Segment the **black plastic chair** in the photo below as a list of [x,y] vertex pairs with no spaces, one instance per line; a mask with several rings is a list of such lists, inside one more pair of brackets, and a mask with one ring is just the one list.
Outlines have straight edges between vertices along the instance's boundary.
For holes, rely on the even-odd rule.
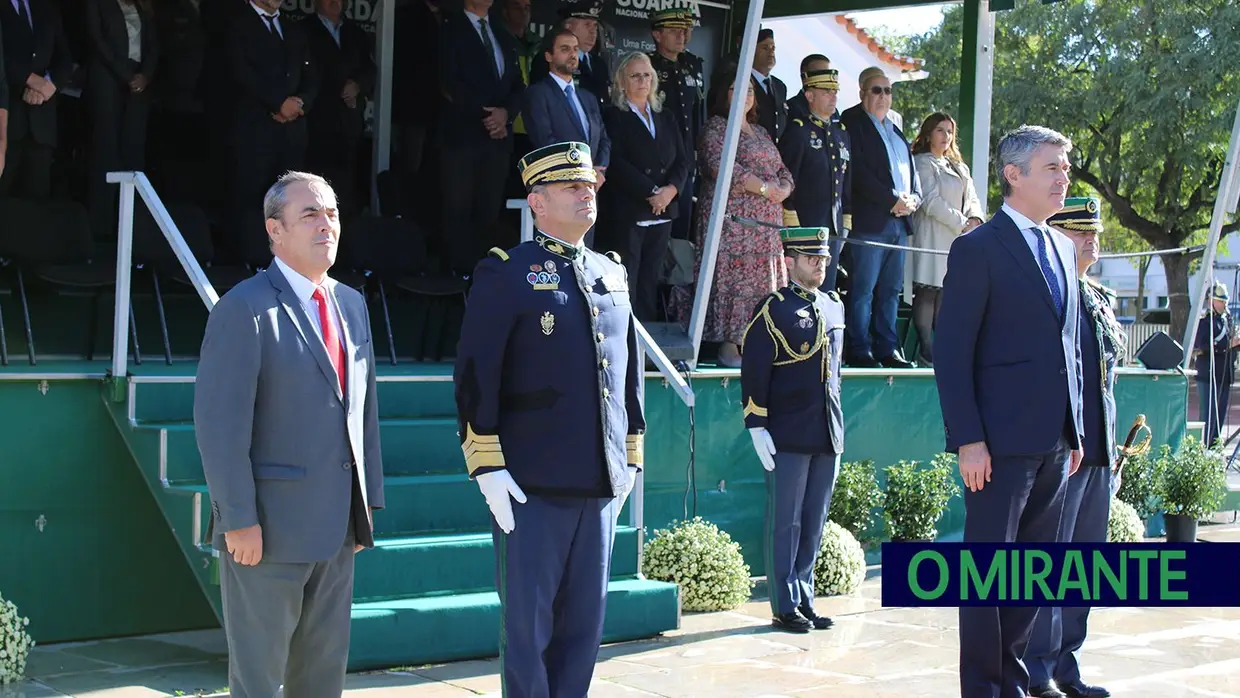
[[[418,361],[425,360],[430,343],[432,360],[437,362],[442,359],[443,331],[451,317],[451,309],[457,304],[463,313],[468,284],[467,280],[430,271],[427,264],[425,235],[415,223],[407,219],[361,215],[346,221],[343,229],[342,250],[350,267],[364,271],[374,282],[381,303],[388,340],[390,362],[394,365],[398,362],[387,298],[387,286],[392,286],[423,301],[421,319],[423,330],[415,356]],[[436,316],[433,330],[430,322]]]
[[[133,237],[133,259],[138,268],[144,268],[149,272],[159,320],[166,364],[172,366],[172,353],[164,301],[164,292],[159,278],[171,279],[185,285],[192,285],[174,250],[163,234],[150,211],[145,205],[137,205],[135,211]],[[214,256],[214,250],[207,216],[197,204],[182,202],[165,202],[165,208],[193,257],[207,273]]]
[[[59,289],[85,293],[92,298],[88,329],[87,360],[92,359],[98,331],[98,301],[106,289],[114,288],[116,280],[115,250],[100,252],[92,238],[88,211],[76,202],[61,200],[29,200],[9,198],[0,201],[0,219],[6,222],[0,234],[0,257],[14,269],[22,307],[28,357],[32,366],[37,364],[26,286],[27,273]],[[141,364],[141,357],[133,307],[130,303],[130,323],[132,348],[135,362]],[[0,340],[0,363],[7,364],[7,347]]]

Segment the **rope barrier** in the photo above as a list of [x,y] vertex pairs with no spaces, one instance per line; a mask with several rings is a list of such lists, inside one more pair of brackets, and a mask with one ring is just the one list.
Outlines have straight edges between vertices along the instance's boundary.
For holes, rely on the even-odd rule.
[[[950,251],[936,249],[916,247],[908,245],[900,245],[840,236],[832,234],[828,239],[839,239],[850,244],[857,244],[874,247],[943,256],[947,256]],[[1195,245],[1168,249],[1129,253],[1111,253],[1098,255],[1098,259],[1136,258],[1172,254],[1194,253],[1205,250],[1206,245]],[[729,214],[731,220],[747,227],[761,227],[779,230],[785,226]]]

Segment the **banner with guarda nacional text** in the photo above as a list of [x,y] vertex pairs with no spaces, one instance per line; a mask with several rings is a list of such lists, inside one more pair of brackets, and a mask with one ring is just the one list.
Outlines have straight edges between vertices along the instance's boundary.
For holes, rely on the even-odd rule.
[[1155,607],[1240,607],[1240,543],[1139,543],[1127,544],[1025,543],[1003,544],[920,542],[882,543],[882,605],[886,607],[1044,606]]

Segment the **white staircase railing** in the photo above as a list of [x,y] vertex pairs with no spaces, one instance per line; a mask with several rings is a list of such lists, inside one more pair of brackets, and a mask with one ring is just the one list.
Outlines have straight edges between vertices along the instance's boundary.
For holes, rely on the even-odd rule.
[[120,184],[120,202],[118,223],[116,291],[113,337],[112,366],[113,379],[122,379],[127,375],[130,297],[131,285],[135,192],[139,195],[166,239],[199,296],[210,311],[218,301],[219,297],[144,172],[107,172],[107,182]]

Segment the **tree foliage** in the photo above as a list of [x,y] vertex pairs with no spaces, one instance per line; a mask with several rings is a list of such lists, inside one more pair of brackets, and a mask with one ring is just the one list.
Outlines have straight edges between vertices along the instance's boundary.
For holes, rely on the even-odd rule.
[[[991,135],[992,152],[1002,134],[1024,123],[1044,124],[1062,132],[1074,140],[1072,195],[1098,195],[1110,216],[1123,230],[1107,229],[1105,247],[1137,252],[1143,243],[1154,249],[1169,249],[1205,242],[1240,92],[1240,5],[1232,0],[1066,0],[1048,5],[1026,0],[1011,11],[997,13]],[[927,60],[928,80],[901,84],[895,105],[912,131],[924,116],[938,109],[959,114],[960,57],[964,14],[960,5],[946,9],[941,26],[911,40],[909,52]],[[1169,286],[1173,328],[1181,334],[1189,307],[1188,274],[1198,253],[1161,255]],[[997,205],[997,187],[992,185],[989,200]],[[1234,220],[1224,228],[1224,235],[1237,229]]]

